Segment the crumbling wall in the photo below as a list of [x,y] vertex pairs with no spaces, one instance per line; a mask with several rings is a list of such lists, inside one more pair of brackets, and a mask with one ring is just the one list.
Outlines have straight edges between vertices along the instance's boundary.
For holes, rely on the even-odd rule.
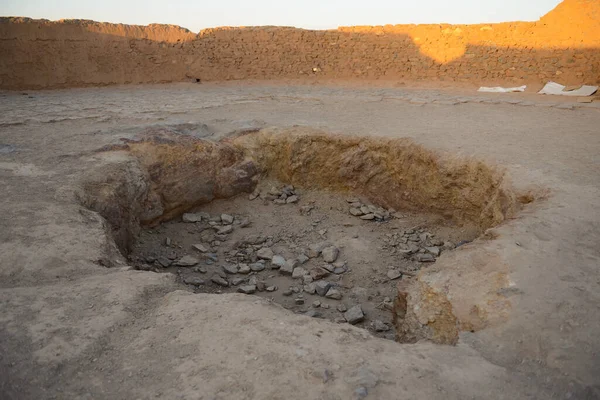
[[204,81],[239,79],[291,79],[312,76],[327,79],[384,79],[410,81],[421,80],[457,81],[490,84],[544,82],[553,79],[565,84],[600,83],[600,3],[596,0],[566,0],[539,21],[476,25],[391,25],[376,27],[343,27],[336,30],[316,31],[279,27],[206,29],[196,35],[182,28],[167,25],[133,26],[73,20],[55,22],[22,18],[0,18],[0,89],[45,88],[133,83],[168,82],[200,79]]

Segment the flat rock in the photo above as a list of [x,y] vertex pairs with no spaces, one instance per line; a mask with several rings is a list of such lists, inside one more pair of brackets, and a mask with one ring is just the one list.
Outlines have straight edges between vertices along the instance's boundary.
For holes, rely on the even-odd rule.
[[285,266],[286,262],[285,258],[279,255],[274,255],[271,260],[273,270],[274,269],[278,269]]
[[347,311],[347,307],[343,304],[339,304],[336,308],[339,312],[343,312],[342,313]]
[[349,310],[344,313],[344,317],[348,323],[353,324],[359,323],[359,322],[363,321],[365,316],[364,315],[361,305],[352,306]]
[[251,270],[255,272],[259,272],[264,270],[265,268],[265,264],[260,262],[256,262],[258,263],[252,263],[248,265]]
[[432,254],[428,253],[417,253],[415,257],[417,261],[422,262],[433,262],[435,261],[435,257]]
[[394,280],[400,278],[402,275],[401,271],[394,269],[393,270],[389,270],[387,273],[387,276],[390,280]]
[[234,274],[238,273],[239,267],[236,265],[226,265],[222,267],[224,271],[229,274]]
[[243,285],[239,287],[238,287],[237,291],[240,293],[247,294],[253,294],[255,293],[257,289],[256,285]]
[[202,244],[194,244],[192,247],[196,250],[202,253],[206,253],[210,251],[211,250],[209,247]]
[[226,214],[221,214],[221,220],[224,224],[228,224],[228,225],[233,223],[234,222],[234,218],[232,215]]
[[190,223],[201,222],[203,218],[207,220],[209,219],[209,215],[205,213],[184,213],[182,216],[182,221],[188,223]]
[[234,228],[233,227],[232,225],[226,225],[221,227],[217,230],[217,234],[219,235],[223,235],[232,233]]
[[331,287],[333,285],[329,282],[325,281],[321,280],[322,281],[315,282],[315,285],[316,293],[321,296],[325,296]]
[[376,218],[374,213],[370,213],[360,216],[361,219],[366,220],[374,220]]
[[245,278],[239,277],[232,279],[232,285],[237,286],[244,282],[247,279]]
[[197,286],[204,285],[205,281],[199,277],[191,275],[183,275],[182,280],[185,284]]
[[297,203],[299,200],[298,196],[294,195],[292,195],[286,199],[286,203],[290,204],[291,203]]
[[293,292],[292,288],[289,288],[287,289],[282,292],[283,296],[290,296],[294,293]]
[[271,261],[274,255],[273,251],[269,248],[268,247],[264,247],[260,249],[259,249],[256,254],[259,259],[267,260]]
[[298,265],[298,261],[293,259],[291,260],[287,260],[281,268],[280,266],[280,273],[288,275],[292,275],[294,270]]
[[323,260],[328,263],[332,263],[336,261],[339,254],[339,249],[334,246],[330,246],[325,248],[322,251]]
[[278,290],[278,287],[273,285],[274,286],[267,286],[265,290],[268,292],[274,292]]
[[299,264],[303,264],[307,262],[309,259],[309,257],[308,256],[304,254],[300,254],[297,258],[297,260]]
[[439,247],[435,246],[431,246],[433,247],[425,247],[426,250],[430,253],[436,257],[438,257],[439,256],[441,252]]
[[379,320],[375,320],[373,324],[373,329],[377,332],[385,332],[390,330],[390,327],[386,324]]
[[292,277],[293,278],[301,278],[309,273],[306,271],[307,270],[301,267],[297,267],[293,270]]
[[244,263],[241,263],[237,266],[239,267],[238,272],[238,273],[243,274],[247,274],[251,272],[251,269],[249,265]]
[[352,207],[349,209],[349,213],[354,216],[362,216],[363,214],[363,212],[358,208]]
[[185,267],[189,267],[197,265],[199,262],[199,260],[192,256],[187,255],[178,260],[176,263],[177,266]]
[[227,287],[229,286],[229,282],[225,279],[220,276],[216,275],[214,275],[211,279],[212,282],[220,286]]
[[312,307],[316,308],[319,308],[321,306],[321,302],[319,300],[315,300],[314,302],[313,300]]
[[330,271],[322,267],[315,267],[310,270],[310,275],[315,281],[318,280],[322,279],[330,275]]
[[340,300],[342,297],[342,295],[340,291],[332,288],[328,290],[325,296],[325,297],[336,300]]

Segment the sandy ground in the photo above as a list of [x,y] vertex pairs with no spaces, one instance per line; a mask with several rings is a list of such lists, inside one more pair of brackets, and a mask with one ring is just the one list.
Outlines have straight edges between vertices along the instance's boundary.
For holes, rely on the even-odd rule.
[[[234,83],[223,85],[158,85],[0,94],[0,277],[0,390],[5,398],[106,398],[259,399],[302,398],[343,399],[360,397],[365,392],[373,399],[418,398],[598,398],[600,394],[600,214],[597,209],[600,192],[600,104],[586,104],[530,94],[483,95],[468,91],[374,87],[298,86]],[[512,307],[506,321],[475,333],[463,333],[456,347],[419,343],[411,346],[373,337],[366,330],[294,314],[261,298],[236,294],[192,294],[168,275],[129,270],[126,266],[107,269],[96,263],[105,253],[109,239],[101,218],[79,206],[74,194],[81,179],[96,167],[89,152],[152,125],[184,123],[197,135],[217,139],[234,130],[252,127],[306,125],[344,134],[410,137],[434,150],[476,157],[506,168],[516,187],[548,192],[547,198],[530,206],[516,218],[495,229],[496,239],[473,243],[483,251],[501,255],[509,274],[512,290],[506,295]]]

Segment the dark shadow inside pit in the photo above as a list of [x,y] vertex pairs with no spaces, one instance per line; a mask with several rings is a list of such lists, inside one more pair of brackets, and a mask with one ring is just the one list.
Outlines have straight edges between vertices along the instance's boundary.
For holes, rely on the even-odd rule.
[[[501,222],[519,209],[520,203],[501,172],[478,161],[441,157],[405,139],[363,138],[329,135],[304,128],[283,130],[271,129],[241,133],[217,143],[164,129],[145,132],[137,138],[97,153],[107,163],[83,184],[82,203],[108,220],[116,243],[132,265],[141,270],[175,273],[196,292],[215,293],[238,292],[266,297],[292,311],[337,322],[349,322],[369,329],[379,336],[411,342],[427,337],[427,333],[412,331],[394,334],[391,310],[398,295],[397,284],[410,285],[419,270],[462,243],[470,242],[488,228]],[[407,310],[395,310],[395,326]],[[450,335],[443,343],[456,343],[457,335]]]

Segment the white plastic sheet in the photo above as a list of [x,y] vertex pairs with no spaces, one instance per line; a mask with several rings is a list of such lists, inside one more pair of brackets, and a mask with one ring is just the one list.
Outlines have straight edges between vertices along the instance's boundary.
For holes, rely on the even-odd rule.
[[477,92],[501,93],[516,92],[524,92],[526,88],[526,85],[522,85],[524,86],[507,88],[501,87],[480,87]]
[[542,94],[554,95],[573,96],[580,96],[580,97],[593,95],[599,88],[596,86],[591,86],[583,85],[578,89],[570,91],[563,90],[567,87],[554,82],[548,82],[540,92],[537,93]]

